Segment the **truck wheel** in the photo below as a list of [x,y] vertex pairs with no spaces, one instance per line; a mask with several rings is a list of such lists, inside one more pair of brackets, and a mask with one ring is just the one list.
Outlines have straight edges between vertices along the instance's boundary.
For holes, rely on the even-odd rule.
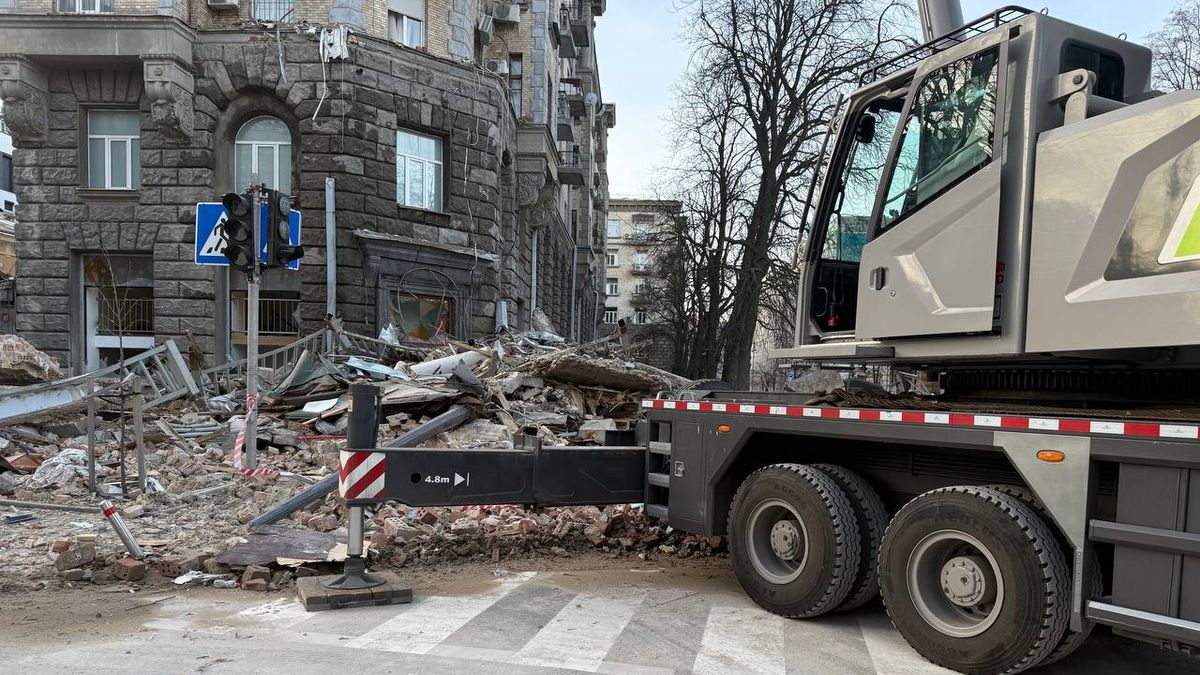
[[1019,500],[992,489],[957,485],[928,492],[909,502],[894,518],[886,531],[880,554],[881,591],[891,620],[911,647],[935,664],[972,675],[994,675],[1019,672],[1042,662],[1061,641],[1069,622],[1070,575],[1056,537],[1033,509]]
[[759,605],[771,612],[793,618],[814,617],[829,611],[841,604],[852,590],[860,560],[858,524],[848,498],[834,480],[818,470],[799,464],[778,464],[765,467],[751,474],[740,486],[733,500],[728,521],[729,546],[736,576],[746,593]]
[[[1069,629],[1049,655],[1038,666],[1045,666],[1058,662],[1076,651],[1089,637],[1096,624],[1084,617],[1081,631],[1073,631]],[[1098,557],[1093,546],[1088,545],[1085,550],[1087,579],[1084,584],[1084,592],[1087,598],[1095,598],[1103,595],[1103,575]],[[986,487],[1015,497],[1034,509],[1043,519],[1048,520],[1049,516],[1044,506],[1031,490],[1023,486],[1011,485],[990,485]],[[1068,568],[1072,566],[1068,556]],[[1068,550],[1064,544],[1064,551]]]
[[856,515],[860,532],[860,559],[858,576],[847,599],[837,607],[837,611],[848,611],[858,608],[875,598],[879,592],[877,566],[879,549],[890,518],[882,499],[874,489],[862,476],[841,466],[828,464],[816,464],[812,466],[830,476],[846,494]]

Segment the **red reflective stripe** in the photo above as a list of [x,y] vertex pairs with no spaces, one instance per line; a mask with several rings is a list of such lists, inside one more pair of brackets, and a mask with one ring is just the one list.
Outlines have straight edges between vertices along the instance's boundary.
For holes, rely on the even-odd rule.
[[876,410],[860,410],[860,419],[865,420],[872,420],[876,421],[881,420],[880,411]]
[[921,423],[925,423],[925,414],[917,412],[902,412],[902,421],[906,422]]
[[1059,421],[1059,431],[1068,432],[1091,433],[1091,422],[1087,420],[1064,419]]
[[840,409],[836,408],[821,408],[821,416],[827,418],[840,418]]
[[975,415],[971,414],[952,413],[950,416],[950,425],[967,426],[975,426]]
[[804,407],[789,406],[786,410],[786,415],[794,417],[804,417]]
[[1021,417],[1001,417],[1001,428],[1025,429],[1029,429],[1029,419]]
[[356,498],[381,476],[385,473],[386,467],[386,460],[378,463],[374,466],[356,483],[352,486],[348,488],[345,498],[349,499]]
[[1161,425],[1157,424],[1141,423],[1125,423],[1124,430],[1126,435],[1137,436],[1157,437],[1161,435]]
[[341,467],[339,471],[339,479],[344,482],[353,471],[369,457],[370,453],[362,452],[353,452],[350,457]]
[[107,518],[112,516],[117,513],[117,509],[114,505],[114,507],[110,507],[102,511],[103,516]]
[[712,412],[712,403],[702,402],[699,405],[699,410],[703,412]]

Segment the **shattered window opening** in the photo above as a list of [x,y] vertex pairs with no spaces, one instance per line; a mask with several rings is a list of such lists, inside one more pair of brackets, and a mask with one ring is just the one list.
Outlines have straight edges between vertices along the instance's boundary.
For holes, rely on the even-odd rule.
[[445,296],[419,295],[395,290],[391,295],[389,306],[392,323],[402,338],[409,338],[424,341],[430,341],[439,335],[453,336],[455,332],[454,319],[455,299]]

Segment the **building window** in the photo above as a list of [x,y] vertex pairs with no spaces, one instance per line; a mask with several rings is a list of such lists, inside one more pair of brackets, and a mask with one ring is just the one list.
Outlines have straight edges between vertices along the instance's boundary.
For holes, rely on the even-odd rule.
[[0,190],[9,192],[13,192],[13,167],[11,155],[4,153],[0,153]]
[[442,140],[404,130],[397,130],[397,202],[404,206],[434,211],[442,210],[443,156]]
[[638,281],[634,287],[633,293],[635,296],[644,295],[648,293],[648,284],[644,281]]
[[648,323],[647,318],[647,311],[643,309],[635,309],[634,316],[634,324],[642,325]]
[[259,179],[266,187],[291,194],[292,162],[291,133],[286,124],[277,118],[262,116],[246,122],[238,131],[235,142],[234,188],[239,191],[247,189],[254,174],[258,175]]
[[295,17],[292,14],[294,7],[294,0],[252,0],[252,19],[265,22],[283,22],[286,18],[294,21]]
[[651,223],[647,220],[642,220],[635,216],[633,227],[634,231],[634,239],[638,241],[647,241],[650,237],[650,229]]
[[425,47],[426,39],[425,32],[426,4],[425,0],[388,0],[388,23],[389,39],[414,49]]
[[606,223],[607,233],[607,237],[611,239],[620,237],[620,220],[616,218],[608,218]]
[[402,342],[407,340],[430,341],[438,337],[454,337],[456,333],[454,324],[455,302],[453,298],[445,296],[420,295],[407,292],[395,291],[390,296],[389,306],[392,325],[396,330],[398,340]]
[[619,253],[617,249],[607,249],[606,254],[606,262],[607,266],[611,267],[615,267],[619,265]]
[[114,0],[58,0],[57,5],[57,11],[60,13],[78,13],[83,14],[114,13]]
[[606,307],[604,315],[604,324],[616,324],[618,320],[618,309],[614,307]]
[[93,110],[88,113],[88,186],[97,189],[135,189],[140,183],[140,140],[139,113],[135,111],[111,111]]
[[521,54],[510,54],[509,61],[509,75],[508,77],[510,101],[517,117],[522,117],[523,89],[523,58]]
[[649,266],[649,252],[645,250],[639,250],[635,252],[634,261],[634,268],[643,271],[647,270]]
[[83,280],[83,292],[84,362],[88,371],[116,364],[154,346],[155,327],[153,258],[148,255],[119,254],[85,255],[82,260]]
[[617,278],[606,278],[605,291],[607,296],[617,296],[619,291]]

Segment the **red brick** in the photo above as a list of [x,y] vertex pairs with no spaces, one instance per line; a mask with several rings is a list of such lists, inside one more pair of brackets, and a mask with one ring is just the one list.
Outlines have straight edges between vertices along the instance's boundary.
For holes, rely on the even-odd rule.
[[116,577],[129,581],[137,581],[144,578],[146,570],[146,566],[143,562],[130,558],[126,558],[119,561],[115,564],[113,572]]

